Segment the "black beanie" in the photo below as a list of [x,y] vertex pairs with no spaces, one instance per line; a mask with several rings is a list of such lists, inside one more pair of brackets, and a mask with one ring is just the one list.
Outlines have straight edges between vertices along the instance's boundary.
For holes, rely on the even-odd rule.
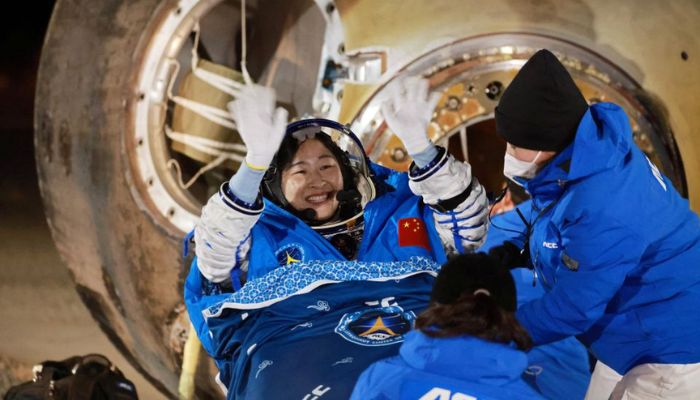
[[521,68],[503,94],[495,111],[495,120],[498,133],[508,142],[518,147],[534,150],[551,151],[560,151],[573,141],[578,125],[589,106],[565,68],[550,51],[543,49],[534,54]]
[[481,293],[488,294],[500,307],[507,311],[515,312],[517,303],[515,284],[508,268],[504,267],[494,258],[484,253],[461,254],[449,260],[442,268],[432,289],[431,300],[441,304],[453,304],[465,293],[473,294],[481,289]]

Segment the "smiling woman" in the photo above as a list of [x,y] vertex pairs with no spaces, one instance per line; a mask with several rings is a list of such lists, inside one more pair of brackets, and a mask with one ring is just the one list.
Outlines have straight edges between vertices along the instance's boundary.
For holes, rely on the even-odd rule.
[[[204,206],[194,234],[197,257],[190,270],[185,286],[185,300],[190,318],[203,345],[219,364],[245,370],[248,360],[217,349],[229,346],[230,337],[221,335],[217,324],[237,324],[238,319],[227,314],[216,320],[207,312],[221,305],[222,295],[245,293],[272,279],[277,282],[268,290],[278,294],[294,284],[289,278],[279,282],[280,274],[297,272],[309,263],[326,266],[332,276],[315,277],[324,284],[341,280],[370,281],[369,266],[400,261],[399,265],[421,259],[430,263],[443,263],[449,254],[473,251],[484,241],[486,230],[487,203],[483,188],[471,175],[469,164],[457,161],[443,149],[432,144],[426,134],[432,108],[427,81],[413,77],[398,81],[394,96],[387,100],[392,125],[415,160],[408,173],[394,171],[370,162],[359,140],[346,126],[326,119],[301,120],[284,126],[285,111],[275,106],[275,94],[272,89],[253,84],[244,85],[228,107],[248,151],[242,166]],[[398,326],[386,327],[397,317],[394,310],[384,318],[372,313],[366,320],[345,322],[363,338],[357,338],[343,329],[324,332],[333,338],[342,331],[355,343],[370,337],[378,341],[377,346],[393,345],[401,340],[399,326],[408,326],[401,317]],[[256,341],[256,347],[247,354],[262,365],[286,376],[297,369],[284,364],[289,346],[270,352],[269,344]],[[248,392],[244,373],[231,375],[227,367],[220,367],[220,380],[226,388],[241,398],[271,398],[280,396],[259,392],[264,386],[252,385]],[[369,362],[392,354],[392,348],[370,351],[358,346],[351,352],[364,359],[355,363],[356,374]],[[342,378],[345,389],[337,389],[341,383],[333,383],[335,398],[348,398],[353,380],[351,376]],[[309,379],[326,383],[324,369],[307,370]],[[348,261],[358,264],[357,274],[350,279]],[[335,345],[327,345],[324,354],[334,354]],[[307,390],[302,383],[293,390]],[[336,313],[343,306],[334,303]]]
[[[285,111],[275,107],[275,91],[258,85],[245,85],[229,108],[248,151],[243,165],[202,210],[202,217],[195,230],[198,257],[197,266],[207,280],[217,284],[231,280],[234,287],[283,265],[278,262],[288,260],[275,253],[292,245],[308,256],[306,260],[355,260],[390,261],[407,259],[412,256],[424,256],[441,263],[449,253],[471,251],[481,243],[485,234],[486,200],[482,186],[471,179],[469,165],[457,161],[443,149],[435,147],[426,136],[431,107],[427,81],[414,79],[396,82],[415,94],[407,99],[399,95],[386,102],[392,105],[392,125],[402,132],[402,140],[412,144],[408,151],[417,161],[408,174],[389,170],[369,161],[360,142],[348,128],[330,120],[301,120],[284,127]],[[408,240],[399,228],[404,219],[415,220],[422,240]]]
[[294,158],[291,163],[282,170],[282,191],[294,209],[299,210],[312,210],[316,221],[327,221],[332,219],[339,207],[336,195],[343,187],[343,178],[337,160],[323,144],[317,139],[308,139],[300,145]]

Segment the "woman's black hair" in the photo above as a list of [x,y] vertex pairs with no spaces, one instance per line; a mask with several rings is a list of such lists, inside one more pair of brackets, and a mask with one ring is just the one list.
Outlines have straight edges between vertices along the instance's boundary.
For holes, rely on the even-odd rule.
[[426,310],[419,315],[416,321],[416,327],[428,336],[442,338],[469,335],[481,338],[488,341],[508,344],[514,342],[519,349],[528,351],[532,346],[532,341],[528,333],[517,321],[513,312],[507,311],[500,307],[486,295],[465,293],[453,304],[432,303]]
[[428,308],[418,316],[415,327],[430,337],[452,337],[464,335],[476,336],[488,341],[503,343],[515,343],[521,350],[528,350],[532,345],[532,341],[528,333],[515,318],[515,286],[509,270],[501,265],[493,258],[483,253],[458,255],[443,266],[434,286],[432,300]]
[[[299,217],[307,223],[320,222],[315,220],[315,213],[309,214],[307,210],[298,210],[294,209],[284,195],[281,185],[282,172],[289,166],[303,141],[298,140],[292,135],[287,135],[281,143],[279,149],[265,174],[262,187],[264,196],[274,203]],[[348,154],[337,146],[330,136],[320,131],[309,138],[318,140],[330,151],[338,163],[343,179],[343,192],[348,193],[356,192],[358,196],[352,195],[357,201],[344,202],[340,201],[339,213],[341,218],[348,218],[358,212],[359,198],[359,192],[357,192],[357,174],[351,167]]]

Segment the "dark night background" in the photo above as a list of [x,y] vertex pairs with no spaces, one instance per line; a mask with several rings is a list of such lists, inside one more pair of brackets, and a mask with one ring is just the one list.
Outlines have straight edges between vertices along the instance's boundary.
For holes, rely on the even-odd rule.
[[[41,47],[54,2],[46,0],[36,0],[22,3],[18,11],[5,11],[0,36],[0,129],[3,139],[0,156],[2,179],[0,183],[0,200],[3,204],[3,215],[6,211],[6,202],[29,201],[28,195],[32,197],[31,202],[36,201],[36,174],[33,157],[32,129],[34,92]],[[31,193],[24,193],[17,185],[22,186],[29,181],[33,183]]]

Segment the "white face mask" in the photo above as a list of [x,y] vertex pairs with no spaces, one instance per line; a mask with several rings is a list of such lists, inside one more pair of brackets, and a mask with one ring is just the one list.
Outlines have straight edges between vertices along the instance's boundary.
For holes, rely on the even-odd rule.
[[520,160],[506,152],[504,159],[504,169],[503,171],[504,175],[512,181],[522,186],[522,183],[514,178],[522,178],[527,180],[531,179],[536,175],[538,168],[536,162],[542,153],[542,151],[539,151],[531,162]]

